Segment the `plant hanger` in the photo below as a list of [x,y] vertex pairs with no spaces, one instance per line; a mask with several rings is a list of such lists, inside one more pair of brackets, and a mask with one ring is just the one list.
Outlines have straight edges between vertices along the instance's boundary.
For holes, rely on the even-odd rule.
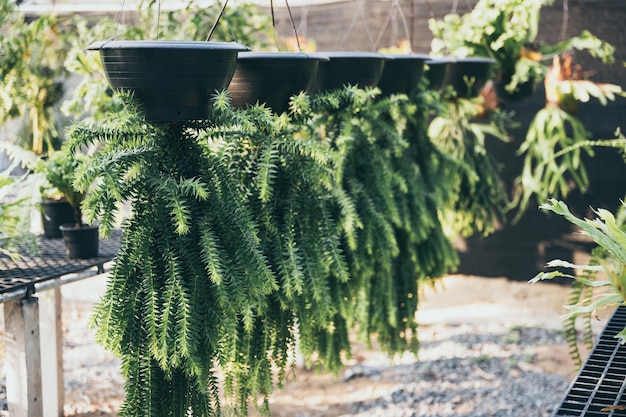
[[[292,27],[298,48],[298,52],[302,52],[301,44],[291,9],[289,5],[288,0],[285,0],[285,4],[290,18],[290,22]],[[225,0],[224,4],[217,18],[215,23],[211,29],[207,37],[206,41],[210,41],[211,38],[218,24],[221,19],[228,4],[229,0]],[[272,22],[272,26],[274,30],[275,44],[278,46],[276,27],[275,11],[274,6],[274,1],[270,0],[270,6]]]

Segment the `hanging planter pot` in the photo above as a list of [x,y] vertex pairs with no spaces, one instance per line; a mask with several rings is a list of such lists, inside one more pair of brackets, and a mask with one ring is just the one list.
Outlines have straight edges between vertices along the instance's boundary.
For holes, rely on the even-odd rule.
[[288,109],[289,100],[291,96],[307,90],[311,84],[317,72],[319,62],[329,59],[319,54],[308,54],[296,52],[241,52],[238,56],[234,74],[228,88],[234,107],[245,107],[257,103],[264,103],[276,113],[281,113]]
[[76,225],[76,223],[70,223],[59,226],[62,234],[67,256],[71,259],[88,259],[97,257],[99,249],[99,227],[96,225]]
[[430,89],[436,91],[440,91],[443,87],[447,76],[449,65],[451,60],[447,58],[440,58],[436,59],[432,59],[425,62],[426,67],[425,74],[428,80]]
[[64,224],[74,222],[74,210],[67,200],[63,199],[61,200],[45,199],[40,202],[42,223],[43,227],[43,235],[47,238],[61,238],[62,234],[59,227]]
[[499,80],[494,82],[494,90],[500,103],[513,103],[518,102],[533,95],[536,90],[536,82],[533,80],[529,80],[523,83],[517,85],[513,92],[510,92],[505,88],[509,81]]
[[361,88],[377,86],[382,75],[386,59],[384,55],[378,53],[358,52],[323,52],[323,54],[329,58],[329,61],[320,63],[316,76],[309,91],[313,93],[329,90],[342,88],[346,85],[356,85]]
[[424,54],[390,54],[385,55],[386,59],[382,76],[378,84],[378,86],[383,95],[400,94],[408,94],[416,89],[424,72],[424,63],[431,58]]
[[92,44],[86,49],[99,51],[105,72],[110,85],[116,90],[132,92],[147,120],[159,122],[204,119],[208,118],[210,98],[214,93],[227,87],[234,73],[238,52],[249,50],[246,46],[235,42],[163,41],[119,41],[111,40]]
[[496,63],[495,59],[478,57],[470,57],[466,58],[460,58],[454,59],[449,62],[448,69],[443,85],[451,85],[459,98],[472,98],[478,96],[481,90],[491,76],[491,69]]

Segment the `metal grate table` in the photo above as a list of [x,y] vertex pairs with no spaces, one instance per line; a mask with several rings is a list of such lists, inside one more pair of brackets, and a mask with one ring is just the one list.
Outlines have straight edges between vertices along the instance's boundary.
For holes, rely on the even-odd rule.
[[561,403],[555,411],[552,417],[589,417],[626,416],[626,400],[623,396],[626,389],[626,345],[621,345],[614,336],[626,327],[626,307],[618,307],[611,318],[605,326],[583,366],[568,389]]
[[62,239],[54,239],[40,238],[37,242],[37,247],[30,250],[26,249],[21,258],[14,262],[10,257],[0,255],[0,301],[4,301],[12,293],[20,294],[25,291],[33,293],[37,284],[47,283],[45,287],[61,284],[54,281],[70,274],[79,273],[95,267],[102,273],[104,263],[112,260],[119,249],[121,232],[115,230],[110,238],[99,240],[99,257],[85,260],[77,259],[67,259]]
[[62,304],[60,287],[65,284],[101,274],[110,269],[110,264],[119,250],[121,233],[117,231],[109,238],[99,240],[99,257],[85,260],[67,258],[62,239],[38,239],[36,248],[24,248],[21,258],[16,261],[0,254],[0,302],[4,307],[5,364],[9,410],[11,417],[57,417],[63,415],[64,399],[63,366],[63,333],[61,317]]

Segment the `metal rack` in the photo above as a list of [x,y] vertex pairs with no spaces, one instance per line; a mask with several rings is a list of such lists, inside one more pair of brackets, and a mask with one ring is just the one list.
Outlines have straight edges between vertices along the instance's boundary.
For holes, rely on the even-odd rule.
[[552,416],[557,417],[609,417],[626,416],[626,400],[623,396],[626,389],[626,345],[621,345],[615,335],[626,327],[626,307],[618,307],[598,338],[593,349]]
[[12,417],[56,417],[63,415],[64,397],[63,370],[63,343],[61,285],[102,274],[108,271],[115,256],[119,250],[121,233],[117,232],[107,239],[101,239],[99,243],[99,257],[85,260],[67,258],[62,239],[39,238],[35,248],[23,248],[21,257],[16,261],[6,256],[0,256],[0,301],[4,309],[5,364],[9,410]]

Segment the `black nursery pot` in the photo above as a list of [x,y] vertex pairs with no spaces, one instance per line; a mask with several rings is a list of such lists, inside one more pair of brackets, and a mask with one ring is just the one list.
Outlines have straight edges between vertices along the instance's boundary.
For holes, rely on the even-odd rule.
[[382,75],[386,59],[384,55],[378,53],[358,52],[320,52],[329,58],[329,61],[320,63],[316,76],[309,90],[312,94],[326,90],[339,89],[347,85],[356,85],[361,88],[374,87],[378,85]]
[[234,107],[244,107],[258,103],[264,103],[276,113],[280,113],[287,110],[290,97],[308,89],[316,74],[319,62],[329,59],[320,55],[313,55],[295,52],[243,52],[238,55],[236,67],[233,77],[229,85],[228,90]]
[[408,94],[416,89],[423,74],[425,62],[431,58],[427,55],[423,54],[391,54],[385,55],[386,59],[382,76],[378,84],[378,86],[383,95],[400,94]]
[[159,122],[204,119],[208,117],[210,100],[215,91],[225,90],[234,74],[237,52],[249,50],[247,46],[234,42],[166,41],[119,41],[111,40],[92,44],[86,49],[99,51],[108,81],[115,90],[132,92],[147,120]]
[[68,258],[75,259],[88,259],[97,257],[99,252],[99,229],[97,225],[84,225],[77,228],[75,223],[68,223],[60,226],[66,251]]
[[429,88],[435,91],[440,91],[443,87],[448,73],[451,60],[446,58],[439,58],[425,61],[426,68],[425,73],[429,83]]
[[506,86],[509,81],[504,81],[501,80],[494,82],[494,89],[497,97],[500,103],[513,103],[518,102],[533,95],[536,89],[536,84],[533,80],[529,80],[523,83],[517,85],[515,90],[512,92],[506,91]]
[[59,227],[64,224],[74,222],[74,211],[71,205],[65,200],[54,200],[48,199],[43,201],[40,203],[41,209],[41,215],[44,237],[49,238],[61,238],[62,234]]
[[496,61],[490,58],[475,57],[461,58],[454,59],[449,62],[448,69],[443,85],[451,85],[457,93],[457,97],[466,98],[470,98],[478,96],[481,90],[489,79],[491,75],[491,70]]

